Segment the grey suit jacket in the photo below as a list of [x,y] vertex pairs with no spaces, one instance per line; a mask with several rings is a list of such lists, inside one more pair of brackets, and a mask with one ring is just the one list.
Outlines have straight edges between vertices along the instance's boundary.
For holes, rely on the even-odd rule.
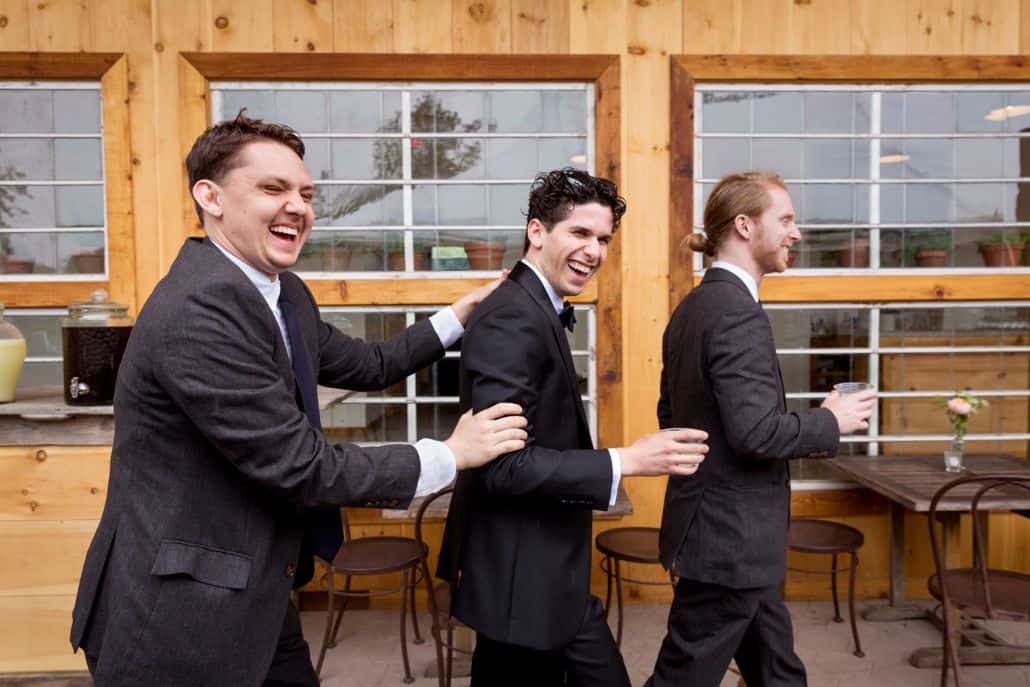
[[831,411],[819,408],[800,413],[788,412],[770,324],[760,305],[756,303],[741,280],[727,270],[711,269],[676,309],[663,336],[663,365],[658,413],[660,427],[690,426],[708,431],[709,454],[693,477],[670,477],[666,492],[660,539],[660,554],[663,565],[682,577],[734,588],[749,588],[780,584],[785,574],[790,495],[787,459],[835,455],[839,441],[838,425]]
[[[299,507],[354,505],[404,506],[411,500],[420,474],[417,453],[410,445],[369,448],[327,443],[298,407],[290,361],[273,315],[252,282],[209,241],[190,238],[141,311],[120,368],[114,402],[115,430],[107,498],[101,520],[86,558],[73,615],[71,643],[98,658],[95,685],[259,686],[271,662],[285,613],[303,531]],[[304,347],[293,355],[307,355],[320,384],[358,390],[382,389],[443,355],[441,343],[427,321],[386,343],[370,344],[348,337],[319,319],[313,296],[294,274],[281,274],[283,296],[294,302]]]

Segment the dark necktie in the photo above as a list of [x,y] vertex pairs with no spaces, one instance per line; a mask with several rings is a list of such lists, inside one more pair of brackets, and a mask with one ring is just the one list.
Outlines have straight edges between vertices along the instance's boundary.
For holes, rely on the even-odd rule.
[[[319,412],[316,382],[309,365],[295,315],[293,304],[282,296],[279,302],[292,354],[291,362],[297,386],[298,405],[306,415],[311,425],[320,432],[322,428]],[[339,511],[335,508],[310,508],[303,511],[306,525],[305,543],[314,554],[329,562],[333,560],[343,541],[343,533]],[[303,570],[311,561],[305,561],[305,552],[302,547],[300,566]],[[298,573],[298,579],[303,576]]]
[[574,311],[574,306],[567,302],[565,302],[562,310],[558,315],[560,323],[570,332],[573,332],[576,321]]

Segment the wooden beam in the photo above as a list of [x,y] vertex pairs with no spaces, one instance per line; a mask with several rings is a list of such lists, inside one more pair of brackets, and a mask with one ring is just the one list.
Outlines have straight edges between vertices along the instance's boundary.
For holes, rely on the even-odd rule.
[[[475,288],[488,282],[489,278],[463,278],[445,279],[412,277],[391,279],[304,279],[319,304],[324,306],[341,305],[433,305],[450,304]],[[603,277],[610,269],[605,267],[597,282],[591,282],[579,296],[568,298],[573,303],[594,303],[598,301],[599,283],[605,283]]]
[[46,80],[69,79],[96,79],[101,77],[123,56],[119,53],[57,52],[0,52],[0,77],[7,79]]
[[263,80],[341,80],[376,81],[381,80],[510,81],[524,81],[528,78],[538,81],[580,81],[597,79],[613,64],[618,64],[618,57],[609,55],[546,55],[532,56],[496,55],[398,54],[387,56],[379,54],[339,54],[245,53],[219,54],[187,52],[180,54],[207,79]]
[[903,82],[921,81],[950,82],[974,81],[981,82],[1026,81],[1030,70],[1030,57],[1022,55],[956,56],[907,56],[895,55],[873,56],[824,55],[812,56],[782,55],[691,55],[672,58],[697,81],[742,82],[754,81],[771,82]]
[[670,191],[669,214],[669,307],[670,314],[690,290],[693,277],[693,252],[685,244],[693,231],[694,125],[694,81],[689,72],[675,59],[670,62],[671,76],[670,107]]
[[111,283],[105,280],[73,282],[63,281],[34,281],[26,280],[15,282],[0,282],[0,302],[5,303],[7,307],[30,308],[52,307],[66,308],[70,302],[88,300],[93,289],[102,288],[111,292]]
[[103,112],[103,144],[107,234],[107,256],[110,281],[110,300],[127,304],[131,312],[136,312],[135,272],[135,223],[132,194],[132,159],[129,113],[128,59],[123,55],[101,78],[101,96]]
[[[884,302],[907,301],[975,301],[1018,300],[1030,297],[1030,275],[1022,274],[995,275],[987,274],[953,276],[947,275],[886,275],[880,274],[837,276],[806,276],[793,274],[789,271],[783,276],[771,276],[763,279],[760,288],[760,298],[766,302]],[[694,285],[700,282],[700,277],[693,277]]]

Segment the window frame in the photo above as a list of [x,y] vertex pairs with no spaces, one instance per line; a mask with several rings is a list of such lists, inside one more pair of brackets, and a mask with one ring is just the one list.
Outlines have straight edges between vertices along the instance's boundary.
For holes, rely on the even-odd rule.
[[100,84],[103,131],[102,137],[107,238],[108,273],[105,279],[85,275],[80,279],[66,277],[59,280],[33,279],[0,281],[0,300],[9,308],[62,308],[75,301],[88,300],[92,291],[98,288],[106,289],[111,300],[127,304],[132,312],[136,310],[135,278],[135,231],[132,206],[130,125],[128,109],[129,85],[127,56],[120,53],[61,53],[12,52],[0,54],[0,79],[30,81],[98,80]]
[[[210,123],[210,81],[321,81],[512,82],[525,83],[529,74],[537,82],[591,82],[594,90],[594,165],[597,174],[619,183],[621,175],[621,133],[620,58],[616,55],[490,55],[392,54],[200,53],[188,52],[179,54],[180,102],[180,159],[184,159],[192,142]],[[597,439],[600,445],[620,445],[623,433],[622,366],[621,260],[620,240],[611,244],[605,266],[595,280],[572,302],[596,306]],[[412,306],[449,303],[489,280],[478,276],[447,278],[412,276],[389,279],[313,279],[305,280],[320,306]],[[195,236],[201,231],[191,202],[185,170],[181,170],[180,224]]]

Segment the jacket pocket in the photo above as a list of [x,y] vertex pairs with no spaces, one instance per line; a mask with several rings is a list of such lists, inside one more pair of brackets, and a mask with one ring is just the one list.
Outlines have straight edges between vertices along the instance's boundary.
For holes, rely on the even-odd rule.
[[163,576],[185,575],[203,583],[228,589],[241,590],[247,588],[251,564],[251,557],[243,554],[216,549],[197,544],[172,540],[162,540],[151,571],[152,575]]

